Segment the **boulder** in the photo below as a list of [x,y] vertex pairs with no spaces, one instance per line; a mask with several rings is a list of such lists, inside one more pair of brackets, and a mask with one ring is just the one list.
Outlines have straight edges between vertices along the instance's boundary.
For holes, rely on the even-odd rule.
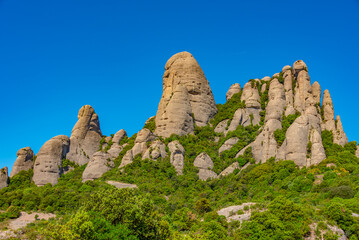
[[330,94],[328,90],[325,90],[323,94],[323,100],[322,105],[324,116],[322,127],[322,130],[328,130],[333,132],[335,131],[335,127],[334,112],[333,103]]
[[261,88],[261,93],[264,93],[265,92],[267,87],[267,83],[264,83]]
[[112,168],[114,167],[114,163],[112,159],[110,154],[105,152],[99,151],[95,153],[94,153],[82,175],[82,181],[84,182],[90,180],[94,180],[101,177],[101,176]]
[[205,180],[210,179],[217,178],[217,174],[210,169],[213,169],[213,162],[211,158],[209,157],[207,153],[203,152],[202,153],[198,155],[194,161],[194,166],[198,168],[199,168],[199,170],[198,175],[200,180]]
[[220,147],[218,151],[220,155],[223,151],[229,150],[237,143],[239,139],[237,137],[233,137],[225,141],[223,145]]
[[160,157],[163,158],[167,157],[166,146],[166,145],[159,140],[155,140],[146,151],[142,157],[142,159],[150,159],[155,160]]
[[271,77],[267,76],[264,77],[260,80],[265,81],[270,81],[271,79]]
[[85,164],[89,162],[91,156],[98,150],[100,141],[102,137],[98,116],[90,105],[84,105],[79,111],[78,116],[78,120],[73,129],[71,134],[70,141],[70,148],[69,152],[66,157],[70,160],[80,165]]
[[[208,122],[217,112],[216,104],[209,84],[202,70],[197,62],[189,52],[181,52],[171,57],[167,62],[165,68],[165,72],[163,76],[163,92],[161,100],[159,104],[156,116],[156,134],[165,137],[175,134],[181,133],[182,135],[193,132],[193,126],[184,126],[184,123],[191,124],[190,120],[188,118],[188,112],[192,116],[196,125],[201,126],[205,126]],[[181,116],[181,120],[178,124],[176,123],[179,116]],[[171,99],[175,97],[175,101],[171,103]],[[177,111],[181,109],[180,113]]]
[[234,172],[234,170],[239,169],[240,169],[239,163],[237,162],[232,163],[229,167],[228,167],[222,171],[219,175],[220,176],[226,176]]
[[287,65],[283,67],[282,70],[283,73],[287,71],[287,70],[291,70],[293,68],[289,65]]
[[171,154],[170,159],[171,164],[173,165],[177,173],[177,175],[181,175],[183,174],[184,162],[184,158],[185,150],[182,145],[177,141],[179,140],[177,140],[170,142],[168,145],[169,150]]
[[232,84],[226,94],[226,99],[227,101],[231,99],[233,95],[240,92],[241,90],[240,84],[236,83],[234,84]]
[[293,72],[295,77],[297,77],[298,73],[303,70],[307,71],[307,67],[305,63],[301,60],[297,60],[293,65]]
[[10,177],[12,177],[19,173],[21,171],[26,171],[33,168],[34,160],[35,155],[30,147],[26,147],[19,150],[18,150],[17,154],[17,158],[13,166],[12,170],[10,174]]
[[57,184],[59,178],[63,171],[62,166],[62,161],[66,156],[69,150],[70,140],[67,136],[61,135],[54,137],[46,142],[41,148],[38,153],[34,166],[34,172],[33,179],[34,183],[38,186],[42,186],[48,183],[53,185]]
[[347,142],[348,144],[348,139],[343,129],[342,123],[339,114],[336,119],[336,130],[333,134],[333,142],[342,146],[344,146]]
[[107,152],[108,153],[111,155],[111,159],[113,159],[117,158],[123,149],[123,146],[119,145],[114,143],[111,147]]
[[120,143],[127,135],[126,131],[123,129],[120,130],[116,133],[112,139],[113,144],[120,144]]
[[218,133],[222,133],[226,132],[227,126],[228,128],[228,123],[229,119],[225,119],[227,120],[224,120],[218,123],[214,130],[214,132]]
[[1,169],[0,170],[0,191],[3,188],[7,187],[9,183],[8,170],[8,169],[9,168],[5,167]]

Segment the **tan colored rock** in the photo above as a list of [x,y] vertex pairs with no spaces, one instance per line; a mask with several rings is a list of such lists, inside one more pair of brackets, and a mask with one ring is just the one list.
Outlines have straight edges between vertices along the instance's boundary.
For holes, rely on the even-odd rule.
[[277,159],[288,160],[294,160],[295,164],[301,167],[307,166],[307,149],[309,129],[309,120],[306,115],[302,115],[297,118],[294,122],[288,129],[286,133],[286,138],[279,150],[278,149]]
[[191,103],[190,104],[189,96],[186,86],[178,85],[173,91],[170,96],[168,100],[163,96],[158,109],[156,117],[156,128],[155,133],[160,136],[169,137],[173,134],[181,136],[189,133],[193,133],[194,128]]
[[359,144],[357,147],[356,153],[356,157],[358,157],[359,159]]
[[150,159],[155,160],[161,157],[162,158],[163,158],[167,157],[166,146],[166,145],[159,140],[155,140],[146,151],[143,156],[142,159]]
[[324,148],[322,143],[321,134],[316,129],[312,129],[310,132],[311,149],[311,154],[309,161],[307,161],[307,167],[312,165],[316,165],[318,164],[325,159],[326,159],[326,156]]
[[333,103],[330,94],[328,90],[325,90],[323,94],[323,101],[322,106],[324,114],[323,124],[322,129],[324,130],[328,130],[333,132],[335,131],[335,127],[334,112]]
[[218,151],[220,155],[223,151],[230,150],[233,146],[234,145],[238,142],[239,139],[237,137],[233,137],[225,141],[223,145],[220,147]]
[[247,148],[252,147],[253,142],[249,144],[243,148],[236,154],[235,158],[237,158],[242,155],[244,154],[247,149]]
[[71,134],[70,141],[70,150],[66,157],[70,160],[80,165],[82,165],[89,162],[91,155],[97,151],[99,147],[99,143],[102,137],[98,116],[90,105],[84,105],[79,111],[78,116],[78,120],[73,129]]
[[194,161],[194,166],[198,168],[199,168],[199,170],[198,175],[200,180],[205,180],[210,179],[217,178],[217,174],[211,170],[213,167],[213,162],[211,158],[209,157],[207,153],[203,152],[202,153],[198,155]]
[[19,173],[21,171],[26,171],[33,168],[34,161],[33,161],[35,156],[31,148],[30,147],[26,147],[21,149],[17,152],[17,158],[13,166],[12,170],[10,174],[10,177],[12,177]]
[[269,90],[268,93],[268,103],[266,107],[266,112],[265,121],[267,121],[270,119],[274,119],[281,120],[282,115],[284,108],[286,105],[286,101],[284,87],[283,85],[279,83],[278,79],[273,79],[270,84]]
[[5,167],[1,169],[0,170],[0,191],[3,188],[7,187],[9,183],[8,173],[8,169],[9,168]]
[[168,145],[169,150],[171,154],[170,159],[171,164],[173,165],[177,173],[177,175],[183,175],[184,162],[184,158],[185,150],[181,144],[176,140],[171,142]]
[[[174,126],[171,128],[167,128],[167,124],[172,121],[177,121],[177,116],[171,116],[176,112],[169,112],[168,108],[169,108],[171,98],[175,96],[175,89],[178,93],[186,95],[184,89],[178,89],[178,86],[182,86],[186,88],[188,95],[183,97],[177,96],[177,101],[182,100],[176,104],[186,105],[186,99],[189,101],[191,109],[191,116],[193,112],[195,124],[199,126],[205,126],[208,122],[217,112],[216,104],[209,84],[202,70],[197,62],[189,52],[181,52],[171,57],[167,62],[165,68],[165,72],[163,76],[163,93],[156,116],[156,134],[166,137],[174,133],[183,131],[183,125],[178,126],[181,130],[174,131]],[[192,128],[188,127],[186,133],[190,133]],[[189,109],[185,109],[184,113],[187,113]]]
[[293,68],[289,65],[287,65],[283,67],[282,70],[283,73],[287,71],[287,70],[291,70]]
[[222,133],[226,132],[227,126],[228,128],[228,123],[229,119],[225,119],[227,120],[224,120],[217,124],[217,125],[214,130],[214,132],[218,133]]
[[239,169],[240,169],[239,164],[238,162],[235,162],[233,163],[228,167],[222,171],[219,175],[219,176],[223,176],[223,177],[228,175],[234,172],[234,170]]
[[[248,112],[247,109],[243,109],[239,108],[240,109],[237,109],[229,126],[227,130],[225,130],[225,134],[226,134],[231,131],[235,131],[239,125],[245,126],[249,126],[251,124],[251,120]],[[254,122],[253,124],[257,122],[254,120],[252,121]]]
[[107,152],[108,153],[111,155],[111,159],[113,159],[117,158],[123,149],[123,146],[119,145],[114,143],[111,147]]
[[301,113],[305,111],[307,99],[311,96],[312,96],[312,91],[310,79],[309,75],[307,71],[301,70],[298,74],[297,79],[297,83],[294,98],[294,108]]
[[260,80],[266,81],[270,81],[271,79],[271,77],[267,76],[264,77]]
[[261,88],[261,93],[264,93],[265,92],[267,87],[267,83],[264,83]]
[[99,152],[94,153],[84,171],[82,175],[82,182],[88,181],[90,180],[91,181],[99,178],[105,173],[110,170],[114,167],[114,163],[109,153],[99,151]]
[[63,171],[62,166],[62,161],[65,157],[69,150],[70,140],[67,136],[61,135],[54,137],[46,142],[41,148],[38,153],[34,166],[34,172],[33,179],[34,183],[38,186],[42,186],[50,182],[53,185],[57,184],[59,178]]
[[232,84],[226,94],[226,99],[227,101],[231,99],[233,95],[240,92],[241,90],[240,84],[236,83],[234,84]]
[[106,183],[107,183],[114,186],[119,189],[126,188],[138,188],[136,184],[132,184],[119,182],[115,181],[106,181]]
[[343,129],[342,123],[339,114],[336,119],[337,121],[336,126],[336,130],[333,135],[333,142],[342,146],[344,146],[347,142],[348,144],[348,139]]
[[244,101],[246,105],[246,111],[248,114],[248,116],[253,115],[253,119],[252,124],[255,125],[259,124],[260,120],[260,117],[259,112],[261,111],[260,98],[258,91],[258,90],[255,85],[252,89],[252,85],[251,82],[247,82],[243,87],[243,91],[241,97],[241,101]]
[[119,168],[122,168],[129,164],[133,162],[134,157],[132,153],[132,150],[131,149],[127,151],[123,157],[120,165]]
[[321,100],[321,87],[317,81],[315,81],[312,85],[312,93],[314,101],[316,104],[320,104]]
[[291,67],[289,65],[289,68],[284,68],[286,67],[282,68],[287,70],[283,71],[282,69],[283,72],[284,84],[285,95],[286,103],[286,107],[285,116],[287,116],[295,113],[294,104],[294,97],[292,85],[293,80]]
[[297,76],[299,72],[303,70],[307,71],[307,67],[305,63],[301,60],[297,60],[293,65],[293,72],[295,77]]

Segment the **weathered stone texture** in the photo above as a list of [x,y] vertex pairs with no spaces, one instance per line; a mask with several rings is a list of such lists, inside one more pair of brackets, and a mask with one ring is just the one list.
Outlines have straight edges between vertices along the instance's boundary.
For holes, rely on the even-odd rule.
[[94,153],[89,162],[86,168],[83,173],[82,177],[82,181],[84,182],[90,180],[94,180],[101,177],[101,176],[112,168],[114,167],[114,163],[109,153],[99,151],[99,152]]
[[9,168],[5,167],[1,169],[0,170],[0,191],[3,188],[7,187],[9,183],[8,170],[8,169]]
[[184,158],[185,150],[181,144],[176,140],[171,142],[168,145],[169,150],[171,154],[170,159],[171,164],[173,165],[177,173],[177,175],[181,175],[183,174],[184,162]]
[[33,168],[33,164],[34,164],[33,160],[35,156],[31,148],[30,147],[26,147],[19,150],[18,150],[17,154],[17,158],[13,166],[12,170],[10,174],[10,177],[12,177],[19,173],[21,171],[26,171]]
[[226,99],[227,101],[231,99],[233,95],[240,92],[241,90],[240,84],[236,83],[234,84],[232,84],[226,94]]
[[207,153],[203,152],[204,153],[199,154],[194,161],[194,166],[198,168],[199,168],[199,170],[198,175],[200,180],[205,180],[213,178],[217,178],[217,174],[216,173],[212,171],[213,167],[213,162],[211,158],[209,157]]

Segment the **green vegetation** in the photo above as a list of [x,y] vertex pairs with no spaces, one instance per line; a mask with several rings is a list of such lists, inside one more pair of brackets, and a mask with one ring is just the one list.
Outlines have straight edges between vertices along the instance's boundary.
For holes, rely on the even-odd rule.
[[153,132],[154,132],[156,128],[155,117],[151,117],[153,118],[150,118],[144,126],[143,128],[146,128],[152,131]]

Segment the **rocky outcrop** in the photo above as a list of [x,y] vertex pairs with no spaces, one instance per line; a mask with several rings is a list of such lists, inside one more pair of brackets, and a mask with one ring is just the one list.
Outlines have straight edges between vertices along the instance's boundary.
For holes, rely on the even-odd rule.
[[255,125],[259,124],[260,120],[260,117],[259,112],[261,111],[260,107],[261,107],[259,94],[255,84],[254,84],[253,88],[251,82],[247,82],[244,86],[242,91],[241,100],[245,102],[246,106],[246,110],[248,114],[248,116],[253,115],[253,117],[252,124]]
[[[310,147],[310,159],[311,160],[307,161],[307,166],[313,165],[317,165],[318,164],[325,159],[326,159],[326,156],[325,151],[323,146],[321,136],[317,129],[312,129],[310,133],[310,139],[311,147],[310,145],[306,147]],[[307,151],[309,150],[308,148]]]
[[107,183],[114,186],[119,189],[126,188],[138,188],[137,185],[133,184],[125,183],[114,181],[106,181],[106,183]]
[[193,131],[193,125],[189,119],[189,115],[193,117],[195,124],[199,126],[205,126],[208,122],[217,112],[216,104],[214,100],[212,92],[208,82],[202,70],[197,62],[189,52],[181,52],[171,57],[167,62],[165,68],[165,72],[163,76],[163,92],[156,116],[156,134],[164,137],[168,137],[172,134],[184,135]]
[[217,178],[217,174],[216,173],[212,171],[213,167],[213,162],[211,158],[209,157],[207,153],[203,152],[204,153],[199,154],[194,161],[194,166],[198,168],[199,168],[199,170],[198,175],[200,180],[205,180],[210,179]]
[[223,151],[229,150],[237,143],[239,139],[237,137],[233,137],[225,141],[223,145],[220,147],[218,151],[220,155]]
[[307,71],[303,70],[298,73],[297,80],[297,82],[295,90],[294,101],[294,107],[297,111],[301,113],[305,111],[308,98],[313,95],[312,94],[312,89],[309,75]]
[[34,160],[35,155],[34,154],[30,147],[26,147],[19,150],[18,150],[17,154],[17,158],[13,166],[11,173],[10,172],[10,177],[12,177],[19,173],[21,171],[26,171],[33,168]]
[[232,163],[229,167],[228,167],[222,171],[219,175],[219,176],[223,176],[223,177],[228,175],[234,172],[234,170],[239,169],[240,169],[239,163],[237,162]]
[[167,157],[166,146],[166,145],[159,140],[155,140],[146,151],[142,157],[142,159],[150,159],[155,160],[161,157],[162,158]]
[[256,139],[252,144],[252,152],[253,156],[257,162],[264,162],[271,157],[275,157],[277,153],[277,143],[274,137],[274,131],[282,128],[281,123],[281,119],[286,103],[285,97],[284,86],[280,84],[277,78],[274,78],[270,83],[268,95],[269,101],[267,105],[266,110],[265,123],[262,132],[258,135]]
[[111,159],[114,159],[118,157],[120,153],[123,149],[123,146],[119,145],[123,138],[127,136],[127,134],[125,130],[121,129],[116,133],[112,139],[112,143],[113,143],[110,148],[107,152],[111,155]]
[[70,140],[67,136],[61,135],[54,137],[45,143],[41,148],[38,153],[34,166],[34,172],[33,179],[34,183],[38,186],[42,186],[50,182],[53,185],[57,184],[59,178],[63,171],[62,166],[62,161],[65,157],[69,150]]
[[90,180],[94,180],[101,177],[101,176],[112,168],[114,167],[114,163],[109,153],[99,151],[94,154],[93,155],[90,160],[86,168],[83,173],[82,177],[82,181],[84,182]]
[[123,138],[127,136],[127,134],[125,130],[123,129],[120,130],[116,133],[112,139],[113,144],[120,144],[120,143]]
[[307,149],[308,143],[309,125],[309,121],[307,115],[302,115],[297,118],[294,122],[288,129],[286,133],[286,137],[282,145],[278,151],[277,159],[288,160],[294,160],[295,164],[301,167],[303,166],[307,166]]
[[181,175],[183,174],[184,162],[184,158],[185,150],[181,144],[176,140],[171,142],[168,145],[169,150],[171,154],[170,159],[171,164],[173,165],[177,173],[177,175]]
[[78,116],[78,120],[73,129],[71,134],[70,141],[71,141],[69,153],[67,155],[67,159],[76,163],[82,165],[89,162],[91,156],[98,150],[100,141],[102,137],[98,116],[90,105],[84,105],[79,111]]
[[312,91],[313,99],[315,103],[316,104],[320,104],[321,100],[321,88],[320,84],[316,81],[312,84]]
[[[225,132],[226,134],[231,131],[235,131],[239,125],[245,126],[249,126],[251,123],[250,112],[246,109],[238,108],[240,109],[237,109],[230,124]],[[254,126],[260,122],[257,123],[257,118],[255,121],[253,117],[253,121],[252,122]],[[258,111],[258,115],[259,117],[259,113]],[[256,110],[251,109],[254,111]]]
[[227,101],[231,99],[233,95],[240,92],[241,90],[240,84],[236,83],[234,84],[232,84],[226,94],[226,99]]
[[302,70],[307,71],[307,67],[305,63],[301,60],[297,60],[293,65],[293,72],[295,77],[297,77],[300,71],[301,72]]
[[9,183],[8,173],[8,169],[9,168],[5,167],[1,169],[0,170],[0,191],[3,188],[7,187]]
[[145,128],[138,132],[137,136],[135,140],[135,143],[132,149],[128,150],[122,159],[121,163],[119,167],[120,168],[121,168],[131,163],[136,155],[140,154],[144,155],[147,149],[148,149],[147,144],[147,143],[152,141],[156,139],[154,135],[149,129]]
[[228,127],[228,123],[229,119],[225,119],[227,120],[224,120],[218,123],[214,130],[214,132],[218,133],[222,133],[226,132],[226,131]]
[[292,70],[293,69],[289,66],[285,66],[282,70],[284,81],[284,86],[286,103],[286,107],[285,116],[287,116],[295,113],[294,104],[293,82]]
[[359,159],[359,144],[357,147],[356,153],[356,157],[358,157]]
[[332,99],[328,90],[325,90],[323,94],[323,100],[322,104],[323,112],[323,119],[322,130],[334,131],[335,129],[334,111]]
[[334,143],[338,144],[342,146],[344,146],[347,142],[348,144],[348,139],[343,129],[342,123],[339,114],[336,119],[336,130],[333,135],[333,139]]

